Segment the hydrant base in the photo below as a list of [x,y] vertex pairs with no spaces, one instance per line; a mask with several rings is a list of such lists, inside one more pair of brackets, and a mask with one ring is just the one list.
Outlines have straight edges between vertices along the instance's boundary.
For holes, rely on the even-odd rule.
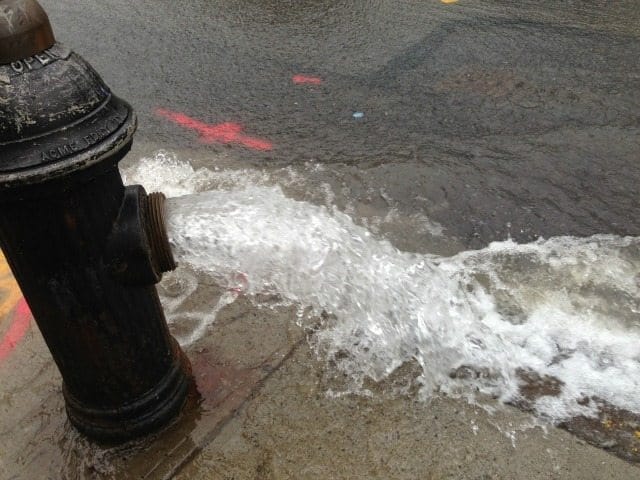
[[122,407],[111,409],[103,409],[91,407],[83,404],[73,397],[63,384],[63,392],[66,403],[66,409],[69,420],[79,431],[91,439],[108,442],[122,442],[146,435],[159,429],[176,417],[184,405],[188,395],[192,389],[193,385],[190,363],[174,339],[174,364],[162,380],[149,392],[142,397],[131,403]]

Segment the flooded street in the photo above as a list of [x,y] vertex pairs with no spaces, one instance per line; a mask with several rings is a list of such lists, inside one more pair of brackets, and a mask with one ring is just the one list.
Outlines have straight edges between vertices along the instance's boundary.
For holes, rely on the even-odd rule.
[[67,423],[58,372],[5,263],[0,267],[0,479],[279,479],[283,478],[630,479],[640,475],[640,217],[637,188],[640,183],[640,6],[637,2],[465,1],[316,1],[252,0],[183,2],[42,0],[60,40],[89,60],[111,88],[135,107],[139,124],[132,151],[119,165],[126,182],[167,194],[169,234],[179,269],[165,276],[158,289],[167,320],[192,363],[197,386],[181,418],[160,434],[119,447],[90,444]]
[[[65,41],[91,60],[115,92],[133,101],[140,117],[140,136],[166,149],[202,147],[210,152],[238,156],[248,165],[297,165],[314,160],[343,173],[335,190],[349,189],[348,198],[369,205],[384,202],[377,193],[381,187],[403,215],[419,212],[438,222],[468,247],[480,248],[495,240],[533,241],[540,236],[609,234],[638,236],[640,222],[635,193],[640,173],[637,162],[640,77],[639,6],[632,0],[612,4],[599,1],[577,2],[501,1],[444,3],[437,1],[376,1],[303,1],[167,2],[163,8],[113,1],[86,9],[84,2],[44,2]],[[158,109],[178,112],[209,126],[239,125],[244,135],[270,142],[271,150],[258,150],[220,136],[207,137],[193,125],[185,127],[158,114]],[[318,81],[293,83],[297,75]]]

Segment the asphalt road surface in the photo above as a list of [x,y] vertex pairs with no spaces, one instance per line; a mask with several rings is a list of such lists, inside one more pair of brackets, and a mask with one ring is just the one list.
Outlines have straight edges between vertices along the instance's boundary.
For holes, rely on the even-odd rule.
[[[43,1],[59,39],[88,59],[117,94],[132,102],[140,117],[138,139],[169,149],[198,148],[207,153],[232,152],[248,165],[270,167],[318,162],[342,172],[340,180],[348,185],[350,201],[379,202],[358,189],[358,172],[366,172],[369,182],[384,188],[402,214],[420,212],[441,225],[467,249],[510,236],[520,242],[553,235],[640,234],[640,211],[637,207],[637,186],[640,182],[640,4],[635,1],[498,1],[470,2],[358,0],[326,1],[247,0],[243,1]],[[201,122],[198,128],[183,128],[186,119]],[[203,143],[203,127],[213,136]],[[182,128],[174,115],[182,113]]]

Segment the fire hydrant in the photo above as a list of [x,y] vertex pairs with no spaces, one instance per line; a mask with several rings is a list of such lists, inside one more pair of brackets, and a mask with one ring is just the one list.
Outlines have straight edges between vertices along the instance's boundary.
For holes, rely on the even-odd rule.
[[117,165],[130,149],[137,121],[131,106],[114,95],[87,62],[55,40],[47,16],[36,0],[0,0],[0,187],[0,245],[63,378],[63,393],[70,422],[90,438],[119,441],[143,435],[167,423],[180,412],[192,384],[189,362],[169,332],[155,286],[164,272],[175,267],[164,226],[163,194],[147,194],[141,186],[124,186]]

